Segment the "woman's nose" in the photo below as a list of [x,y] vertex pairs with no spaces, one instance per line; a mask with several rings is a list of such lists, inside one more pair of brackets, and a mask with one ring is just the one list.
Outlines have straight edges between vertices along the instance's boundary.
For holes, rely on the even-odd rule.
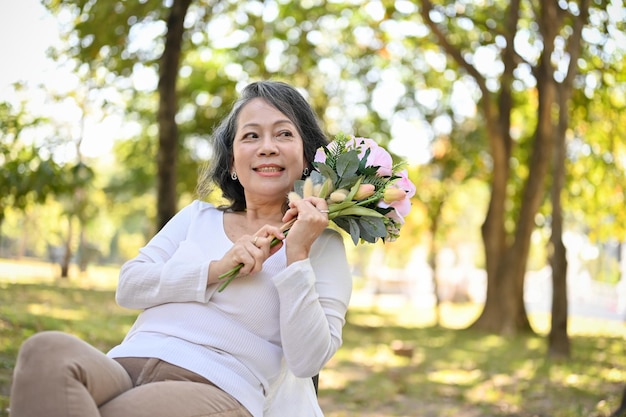
[[263,155],[271,155],[278,154],[279,151],[277,145],[276,147],[276,142],[273,135],[269,134],[264,135],[260,144],[259,153]]

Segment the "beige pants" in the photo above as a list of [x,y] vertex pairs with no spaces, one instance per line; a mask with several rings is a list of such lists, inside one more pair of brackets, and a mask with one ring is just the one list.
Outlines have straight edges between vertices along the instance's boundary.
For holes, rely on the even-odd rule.
[[10,417],[206,417],[210,416],[231,417],[251,417],[250,413],[235,399],[199,375],[157,359],[129,358],[111,359],[100,351],[76,337],[60,332],[42,332],[31,337],[25,341],[19,352],[13,378],[10,401]]

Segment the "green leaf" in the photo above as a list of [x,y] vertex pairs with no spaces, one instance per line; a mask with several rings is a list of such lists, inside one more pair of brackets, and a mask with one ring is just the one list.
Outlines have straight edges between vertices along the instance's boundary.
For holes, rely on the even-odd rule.
[[356,184],[357,180],[361,179],[361,177],[357,175],[351,175],[349,176],[342,176],[335,185],[337,189],[341,188],[350,189]]
[[317,162],[313,164],[323,177],[328,178],[333,182],[334,185],[336,183],[338,178],[336,173],[329,165],[322,163]]
[[360,228],[357,220],[355,217],[343,216],[344,217],[339,217],[333,220],[335,224],[345,231],[350,234],[354,244],[357,245],[359,241],[360,237]]
[[379,166],[366,166],[368,167],[359,168],[359,173],[365,176],[377,176],[377,172],[379,168]]
[[342,154],[341,154],[337,160],[336,170],[339,177],[347,177],[356,175],[359,165],[359,161],[358,154],[355,150],[351,150],[347,152]]
[[304,180],[296,180],[294,184],[294,190],[298,195],[302,196],[303,194],[303,190]]
[[379,238],[383,238],[387,235],[387,231],[384,222],[382,218],[371,217],[367,216],[359,217],[359,225],[361,232],[361,237],[368,242],[373,243]]
[[325,178],[320,172],[313,170],[309,176],[313,182],[313,184],[320,184],[324,183]]
[[346,198],[347,199],[339,203],[331,203],[329,206],[330,213],[331,215],[344,209],[354,206],[356,202]]
[[356,203],[351,206],[341,210],[337,211],[331,211],[330,216],[337,215],[332,218],[342,216],[355,216],[378,217],[383,217],[383,215],[373,208],[369,208],[361,206],[357,206]]
[[[369,147],[365,152],[363,157],[361,159],[359,165],[358,170],[360,173],[364,172],[367,163],[367,159],[369,156],[371,152],[371,150]],[[379,167],[376,167],[376,171],[378,168]]]
[[357,192],[360,184],[361,184],[361,177],[357,177],[357,180],[352,187],[349,192],[344,201],[344,202],[353,200],[354,196]]

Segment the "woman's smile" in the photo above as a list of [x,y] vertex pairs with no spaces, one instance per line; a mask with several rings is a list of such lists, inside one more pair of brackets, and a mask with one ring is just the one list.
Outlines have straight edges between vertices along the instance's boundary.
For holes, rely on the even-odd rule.
[[262,176],[268,176],[273,177],[281,175],[281,174],[284,170],[284,168],[280,166],[272,164],[262,164],[264,165],[260,165],[253,169],[256,172]]

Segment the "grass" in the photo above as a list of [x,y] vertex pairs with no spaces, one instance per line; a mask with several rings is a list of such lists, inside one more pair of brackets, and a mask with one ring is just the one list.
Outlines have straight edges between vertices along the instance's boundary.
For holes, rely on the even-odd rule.
[[[620,322],[577,318],[569,320],[573,355],[568,361],[549,361],[545,354],[549,316],[535,315],[529,317],[538,335],[507,338],[462,329],[480,313],[480,305],[443,305],[441,325],[435,326],[432,310],[418,308],[399,299],[382,299],[376,305],[356,296],[344,332],[344,345],[321,373],[319,399],[326,417],[362,416],[373,417],[407,416],[514,417],[607,417],[617,406],[621,390],[626,383],[625,326]],[[61,282],[54,279],[55,271],[47,264],[0,261],[0,417],[8,416],[11,374],[18,348],[24,339],[41,330],[56,329],[73,333],[105,351],[119,342],[134,320],[136,312],[120,308],[114,302],[114,290],[117,268],[92,268],[87,276]]]
[[[617,407],[621,390],[626,383],[626,368],[623,324],[584,319],[572,319],[569,327],[574,354],[568,361],[549,361],[546,356],[546,339],[543,335],[508,338],[457,328],[469,324],[480,311],[478,306],[444,306],[443,317],[449,318],[445,326],[434,326],[427,318],[433,314],[404,304],[394,308],[376,309],[360,307],[349,310],[349,323],[344,334],[345,344],[322,372],[320,399],[328,417],[353,416],[463,416],[467,417],[490,416],[548,417],[607,416]],[[548,317],[532,316],[534,328],[547,330]],[[398,346],[406,348],[407,356],[400,356],[393,351]]]

